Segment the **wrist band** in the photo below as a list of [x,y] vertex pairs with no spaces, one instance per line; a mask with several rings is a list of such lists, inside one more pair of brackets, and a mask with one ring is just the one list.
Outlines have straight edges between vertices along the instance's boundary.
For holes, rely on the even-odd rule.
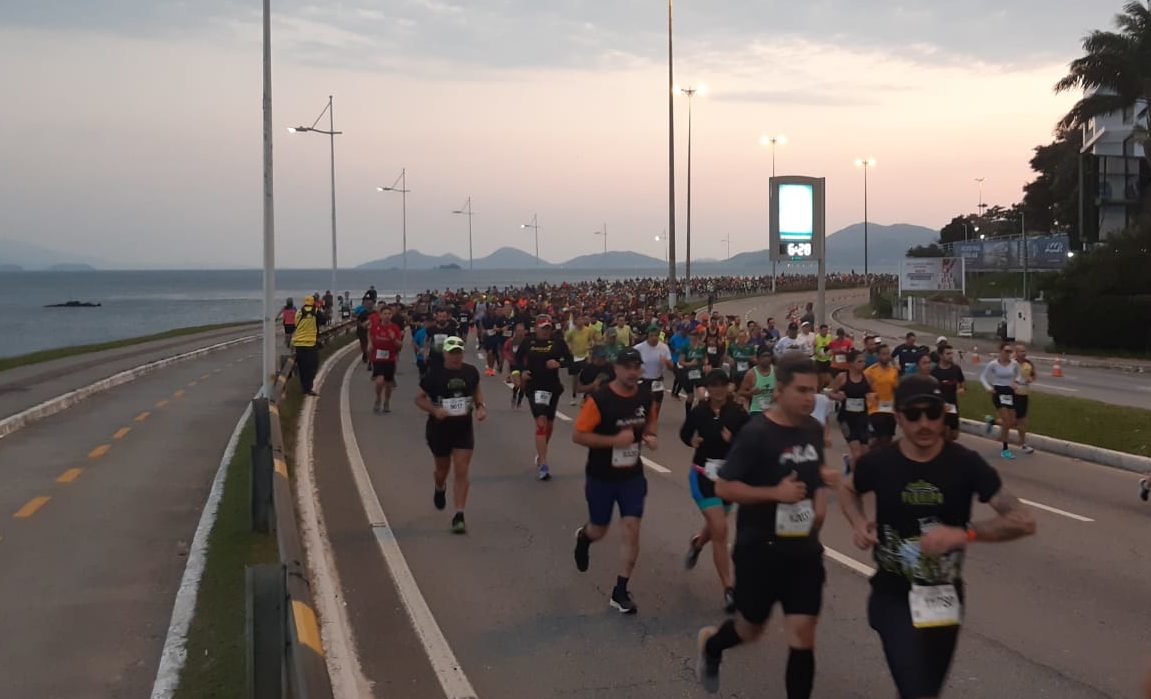
[[966,536],[968,542],[975,542],[977,539],[977,532],[973,527],[969,526],[966,530]]

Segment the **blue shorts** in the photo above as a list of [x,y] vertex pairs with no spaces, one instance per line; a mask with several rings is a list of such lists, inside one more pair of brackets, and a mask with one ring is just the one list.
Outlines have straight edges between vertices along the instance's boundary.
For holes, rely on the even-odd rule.
[[620,517],[629,517],[642,518],[647,490],[647,481],[642,472],[635,476],[621,481],[609,481],[588,477],[585,486],[585,495],[588,505],[589,523],[599,526],[606,526],[611,523],[614,506],[618,503]]
[[714,507],[724,506],[725,512],[730,512],[732,505],[716,496],[714,483],[705,475],[700,473],[694,465],[689,470],[689,484],[693,499],[701,511]]

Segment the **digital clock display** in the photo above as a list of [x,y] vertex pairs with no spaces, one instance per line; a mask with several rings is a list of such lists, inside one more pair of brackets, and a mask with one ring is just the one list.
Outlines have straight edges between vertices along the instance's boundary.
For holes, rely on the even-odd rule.
[[782,256],[792,258],[805,258],[812,257],[813,253],[813,243],[780,242],[779,253]]

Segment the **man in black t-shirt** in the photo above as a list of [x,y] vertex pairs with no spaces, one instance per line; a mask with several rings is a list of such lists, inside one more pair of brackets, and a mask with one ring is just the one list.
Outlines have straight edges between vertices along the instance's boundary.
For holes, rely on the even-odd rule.
[[[963,617],[964,589],[962,573],[965,551],[974,541],[1003,542],[1034,534],[1036,527],[1033,517],[1003,485],[997,472],[978,454],[943,438],[945,403],[938,382],[929,376],[905,377],[895,391],[897,418],[903,437],[895,444],[864,454],[839,489],[839,502],[853,529],[853,541],[862,551],[873,547],[876,566],[868,608],[869,624],[880,635],[887,662],[900,696],[913,698],[938,697],[948,673]],[[988,520],[970,522],[973,498],[989,504],[998,515]],[[865,512],[861,495],[875,493],[875,520]]]
[[781,603],[791,644],[786,670],[786,686],[788,699],[805,699],[811,696],[814,680],[814,633],[821,606],[825,573],[819,532],[826,515],[828,491],[824,486],[825,469],[823,428],[812,416],[818,387],[818,374],[814,362],[807,356],[788,354],[775,365],[775,401],[767,412],[752,418],[737,435],[724,465],[719,470],[714,492],[723,500],[739,504],[736,541],[732,556],[735,567],[735,601],[738,618],[726,621],[719,627],[706,627],[699,631],[697,675],[706,690],[713,693],[719,690],[719,668],[723,651],[761,637],[774,604]]
[[443,345],[448,337],[462,337],[458,323],[451,319],[449,309],[441,307],[435,311],[435,321],[429,329],[426,342],[427,352],[427,363],[429,367],[443,366],[444,358]]
[[516,387],[523,391],[528,400],[535,427],[535,435],[537,478],[542,481],[550,480],[550,471],[547,464],[548,446],[553,432],[558,403],[564,389],[559,374],[560,369],[571,365],[573,360],[570,351],[562,338],[554,337],[554,324],[549,316],[543,314],[537,318],[535,330],[532,337],[521,343],[516,355],[516,364],[519,370],[512,372],[512,379]]
[[442,346],[444,356],[443,365],[430,367],[420,382],[420,389],[415,400],[416,405],[429,415],[426,427],[426,438],[435,462],[433,503],[438,511],[446,508],[446,483],[449,472],[454,471],[454,502],[456,511],[451,524],[453,532],[461,534],[466,532],[464,513],[469,487],[469,469],[474,447],[473,415],[479,421],[485,421],[486,411],[481,388],[479,372],[474,366],[464,363],[464,342],[461,338],[453,336],[446,339]]
[[949,344],[943,343],[937,351],[938,357],[938,363],[932,370],[931,374],[939,383],[942,398],[945,404],[944,422],[946,431],[945,435],[948,441],[954,442],[958,439],[960,430],[958,398],[959,394],[965,393],[965,376],[962,369],[954,364],[954,350]]
[[917,345],[917,338],[914,332],[907,332],[904,343],[893,349],[892,354],[892,358],[896,363],[901,375],[908,373],[908,365],[914,366],[918,361],[921,356],[929,353],[929,348]]
[[591,358],[589,362],[585,363],[577,377],[576,392],[586,398],[603,386],[609,384],[615,377],[614,365],[608,361],[608,349],[601,345],[591,349],[590,354]]

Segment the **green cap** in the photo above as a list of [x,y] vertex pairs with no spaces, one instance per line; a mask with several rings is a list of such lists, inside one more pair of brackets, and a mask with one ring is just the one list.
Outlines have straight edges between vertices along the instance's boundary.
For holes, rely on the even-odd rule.
[[443,348],[443,352],[464,351],[465,347],[465,342],[461,338],[454,336],[448,338],[444,341]]

